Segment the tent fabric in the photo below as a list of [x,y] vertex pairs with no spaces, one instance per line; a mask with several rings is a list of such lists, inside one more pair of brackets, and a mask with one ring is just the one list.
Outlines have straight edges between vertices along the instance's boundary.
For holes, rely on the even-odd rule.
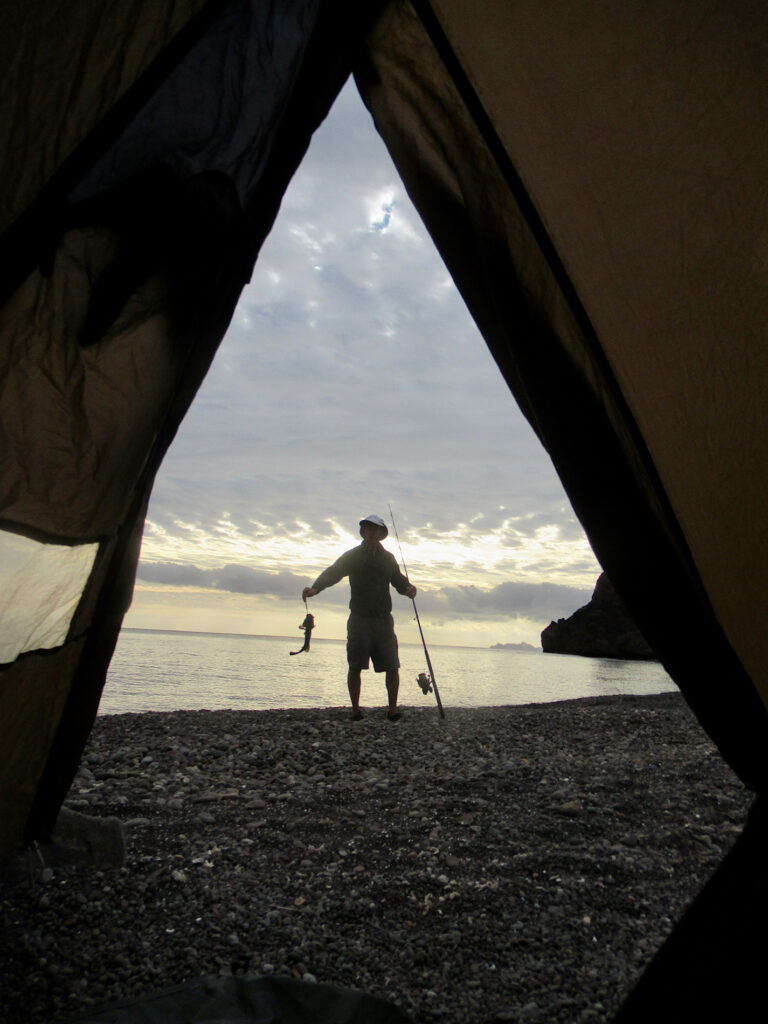
[[[7,724],[20,717],[31,727],[42,686],[31,689],[21,661],[37,662],[36,650],[22,654],[0,681],[9,716],[0,726],[0,788],[17,807],[2,823],[0,852],[31,838],[48,838],[87,739],[134,579],[140,533],[154,474],[212,359],[287,185],[315,129],[348,76],[361,33],[376,9],[333,0],[247,1],[190,6],[168,3],[117,5],[125,47],[105,46],[100,19],[91,7],[55,15],[56,33],[34,31],[39,10],[10,8],[11,29],[23,35],[27,75],[47,65],[72,92],[63,105],[23,89],[22,70],[12,61],[4,94],[17,96],[6,128],[5,176],[17,180],[15,161],[26,157],[39,192],[17,191],[0,251],[14,266],[3,284],[10,296],[0,309],[3,387],[0,396],[0,549],[13,547],[12,534],[55,545],[98,545],[94,566],[71,618],[65,642],[45,656],[45,673],[55,680],[57,727],[13,733]],[[57,142],[28,140],[38,111],[40,131],[58,136]],[[26,763],[30,779],[19,785],[15,772]],[[200,101],[201,94],[216,98],[217,109]]]
[[44,544],[29,538],[6,533],[3,538],[2,557],[0,561],[0,619],[7,626],[0,636],[0,663],[9,663],[26,651],[56,648],[65,641],[70,624],[86,582],[92,570],[98,546],[86,544],[75,546]]
[[152,0],[141,0],[111,5],[108,12],[99,0],[82,0],[76,5],[62,5],[54,0],[39,0],[33,6],[21,0],[8,0],[3,6],[4,30],[0,39],[0,66],[3,70],[3,88],[0,94],[0,122],[6,129],[4,186],[0,200],[0,228],[4,231],[28,208],[85,137],[108,115],[115,105],[167,46],[203,7],[205,0],[185,0],[172,4],[157,4]]
[[95,1009],[71,1024],[215,1024],[355,1024],[408,1024],[410,1018],[388,1001],[354,990],[278,976],[245,976],[228,977],[210,976],[194,979],[166,990],[137,998],[123,1000],[108,1007]]
[[183,60],[170,72],[111,147],[69,194],[73,204],[104,192],[136,176],[150,166],[162,163],[184,180],[214,169],[225,173],[235,186],[241,205],[247,205],[264,172],[299,67],[318,16],[319,3],[296,0],[255,4],[248,0],[230,0],[208,26],[206,32],[190,47]]
[[[622,6],[596,2],[574,9],[568,3],[485,3],[481,19],[459,2],[391,4],[368,41],[368,67],[358,70],[358,82],[404,181],[519,403],[545,444],[599,559],[648,639],[733,767],[755,789],[766,788],[768,666],[758,621],[767,553],[763,528],[768,491],[761,467],[768,442],[765,404],[760,400],[768,369],[761,333],[765,319],[760,233],[752,224],[768,150],[747,134],[727,157],[719,149],[727,126],[743,118],[743,99],[754,92],[757,109],[768,97],[753,39],[754,18],[730,16],[722,5]],[[726,67],[721,84],[692,89],[708,59]],[[732,188],[746,199],[735,215]],[[750,301],[742,300],[749,266]]]
[[3,841],[0,857],[22,842],[31,808],[40,796],[40,781],[68,699],[71,683],[81,661],[85,640],[81,638],[63,645],[54,652],[35,652],[21,657],[3,671],[0,692],[0,835]]
[[[3,195],[0,199],[0,558],[23,540],[84,553],[93,563],[45,631],[50,603],[12,611],[18,633],[40,638],[12,649],[0,674],[0,855],[19,844],[49,837],[88,737],[135,576],[142,527],[155,472],[208,368],[295,167],[351,69],[408,189],[513,393],[550,455],[604,570],[708,732],[743,780],[760,794],[768,789],[768,634],[765,630],[768,407],[766,232],[768,9],[757,1],[694,0],[572,4],[565,0],[412,0],[362,4],[340,0],[122,0],[66,4],[10,2],[0,16]],[[724,914],[736,924],[758,883],[755,871]],[[761,850],[763,827],[747,830],[743,850]],[[673,944],[658,976],[681,971]]]
[[[193,346],[191,337],[219,306],[218,295],[227,278],[239,273],[238,292],[251,270],[242,245],[243,202],[249,197],[238,176],[247,176],[247,185],[265,174],[274,140],[318,15],[318,0],[268,5],[241,0],[228,5],[205,37],[197,42],[95,166],[67,196],[54,222],[62,229],[51,274],[31,274],[7,305],[0,326],[8,346],[9,371],[15,375],[3,419],[9,454],[20,469],[8,474],[2,517],[70,540],[101,537],[120,521]],[[254,135],[235,151],[214,135],[217,120],[222,141],[228,139],[238,118],[246,114]],[[272,62],[262,58],[271,37],[287,40]],[[201,103],[202,94],[219,98],[223,90],[230,103],[229,119],[222,116],[221,103]],[[30,432],[23,410],[34,410],[40,426]],[[233,38],[250,40],[250,47],[225,46]],[[187,154],[183,160],[173,159],[177,148]],[[169,134],[168,124],[178,125],[178,135]],[[217,322],[214,346],[223,333]]]
[[[493,2],[484,6],[484,19],[468,18],[464,4],[441,0],[433,6],[521,180],[525,183],[596,333],[603,352],[646,445],[720,623],[768,703],[768,637],[762,626],[761,602],[768,565],[768,536],[762,527],[768,504],[765,476],[755,468],[765,464],[768,435],[768,410],[761,396],[768,374],[768,352],[764,343],[768,290],[765,272],[765,189],[768,149],[765,133],[754,129],[768,118],[768,13],[763,5],[689,2],[616,5],[596,0],[584,5]],[[488,55],[489,37],[500,60]]]
[[75,6],[44,0],[31,5],[18,0],[3,4],[3,30],[0,49],[3,88],[0,92],[0,117],[5,143],[2,155],[4,188],[0,201],[0,294],[5,300],[57,241],[62,199],[85,170],[102,152],[194,40],[205,30],[207,20],[220,6],[219,0],[180,0],[175,4],[138,0],[111,5],[108,10],[97,0],[84,0]]

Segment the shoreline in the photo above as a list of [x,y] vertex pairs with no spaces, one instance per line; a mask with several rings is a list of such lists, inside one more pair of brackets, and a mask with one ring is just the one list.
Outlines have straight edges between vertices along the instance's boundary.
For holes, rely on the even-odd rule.
[[[505,712],[526,708],[543,708],[598,703],[618,703],[638,701],[644,702],[670,697],[676,702],[684,702],[677,689],[666,689],[651,693],[598,694],[564,698],[548,701],[531,701],[523,703],[515,703],[472,705],[449,705],[446,709],[446,714],[463,714]],[[349,711],[349,703],[318,706],[309,705],[272,708],[208,708],[204,707],[112,712],[107,712],[97,718],[128,716],[192,714],[230,714],[239,715],[297,713],[312,716],[337,716],[343,719]],[[433,711],[439,717],[436,703],[425,706],[421,704],[417,706],[401,702],[398,708],[404,712],[404,717],[428,715]],[[386,710],[386,705],[381,703],[362,707],[372,718]]]
[[6,1024],[62,1022],[117,999],[155,991],[204,974],[285,974],[363,991],[393,1001],[416,1021],[473,1024],[516,1019],[538,1022],[608,1021],[649,958],[740,831],[751,799],[698,725],[678,693],[598,696],[536,704],[449,708],[441,721],[435,707],[406,708],[402,720],[389,724],[380,706],[353,724],[346,708],[130,712],[99,716],[66,806],[80,812],[121,818],[127,839],[127,860],[120,868],[56,867],[48,881],[26,879],[3,889],[0,977]]
[[[292,712],[314,715],[332,715],[343,718],[349,711],[349,703],[344,704],[306,705],[272,707],[200,706],[185,708],[147,708],[140,710],[98,711],[97,720],[122,716],[165,715],[203,712],[208,713],[257,714]],[[678,689],[665,688],[655,692],[641,693],[595,694],[549,700],[541,700],[516,703],[484,704],[472,705],[443,703],[446,715],[463,714],[470,712],[500,712],[520,708],[541,708],[595,701],[626,701],[662,698],[667,696],[680,697]],[[399,709],[409,716],[430,715],[431,711],[439,718],[439,714],[434,697],[430,696],[431,704],[412,705],[400,700]],[[374,715],[386,708],[383,703],[362,705],[363,712]]]

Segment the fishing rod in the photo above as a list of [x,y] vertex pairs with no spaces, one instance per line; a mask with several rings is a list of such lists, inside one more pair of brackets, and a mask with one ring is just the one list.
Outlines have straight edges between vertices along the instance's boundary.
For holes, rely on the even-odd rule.
[[[445,714],[439,693],[430,657],[428,651],[415,601],[415,598],[411,598],[428,668],[428,676],[421,672],[417,680],[425,695],[433,689],[441,719],[445,719]],[[390,503],[389,511],[403,566],[404,574],[408,578],[408,572],[393,513]]]

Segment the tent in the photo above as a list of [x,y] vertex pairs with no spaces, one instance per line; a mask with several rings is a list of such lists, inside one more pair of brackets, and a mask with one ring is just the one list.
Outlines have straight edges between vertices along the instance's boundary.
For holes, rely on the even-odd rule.
[[0,853],[50,835],[96,714],[105,675],[132,589],[144,516],[155,472],[204,376],[307,143],[350,73],[507,383],[549,453],[604,570],[723,756],[759,798],[746,835],[624,1006],[620,1020],[638,1020],[665,1007],[732,1006],[756,992],[765,949],[758,937],[766,909],[764,793],[768,782],[768,632],[764,628],[768,555],[767,403],[768,241],[764,183],[768,178],[768,9],[753,0],[584,0],[371,0],[115,0],[111,3],[7,0],[2,13],[2,162],[1,224],[0,555],[2,621],[0,704]]

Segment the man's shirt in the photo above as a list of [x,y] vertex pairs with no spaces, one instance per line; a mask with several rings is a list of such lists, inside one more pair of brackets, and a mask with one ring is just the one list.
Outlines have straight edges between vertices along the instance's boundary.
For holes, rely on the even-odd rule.
[[337,583],[344,577],[349,577],[351,589],[350,611],[356,614],[372,617],[383,617],[391,613],[392,605],[389,587],[391,583],[400,594],[404,594],[410,583],[401,572],[394,556],[380,545],[373,551],[361,543],[358,547],[345,552],[334,564],[322,572],[312,586],[319,591],[323,590]]

